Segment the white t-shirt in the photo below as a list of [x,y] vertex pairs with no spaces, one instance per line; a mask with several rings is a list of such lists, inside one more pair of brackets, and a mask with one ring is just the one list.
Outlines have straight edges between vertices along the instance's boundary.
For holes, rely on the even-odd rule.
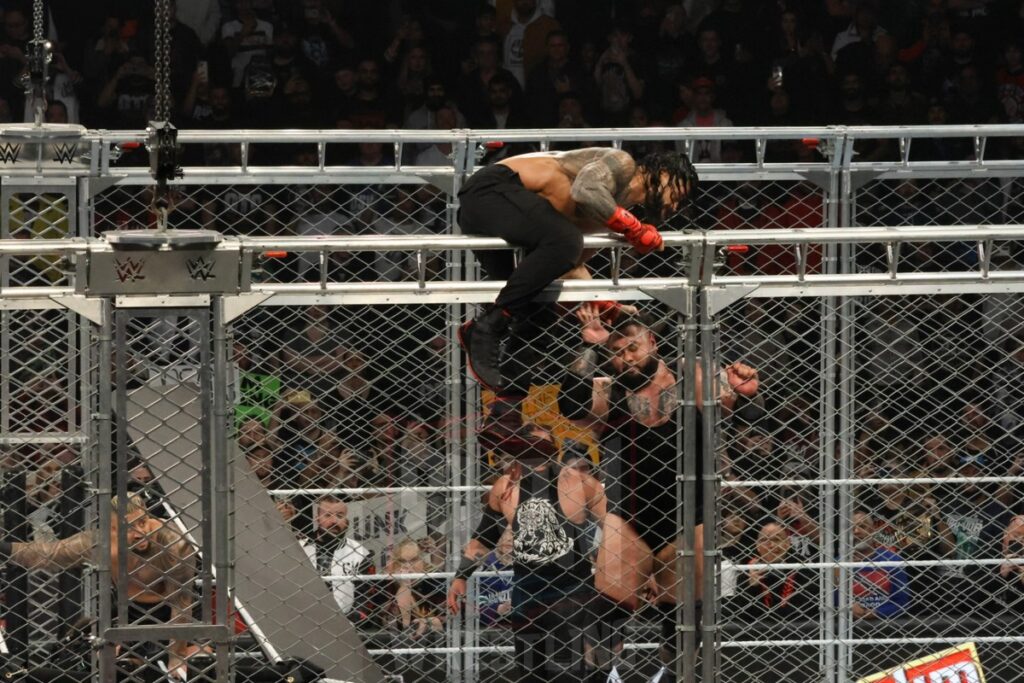
[[[254,31],[243,40],[231,62],[233,77],[233,86],[238,87],[243,83],[245,69],[256,54],[265,54],[273,42],[273,25],[268,22],[257,19]],[[242,32],[242,22],[238,20],[232,20],[224,23],[221,30],[222,39],[228,39],[238,35]]]
[[[340,544],[332,554],[328,575],[337,576],[353,576],[358,575],[360,567],[372,556],[367,548],[357,541],[347,537],[344,543]],[[332,593],[343,613],[349,613],[354,608],[355,592],[355,585],[353,581],[331,581]],[[316,547],[314,543],[304,539],[301,544],[311,562],[316,566]]]

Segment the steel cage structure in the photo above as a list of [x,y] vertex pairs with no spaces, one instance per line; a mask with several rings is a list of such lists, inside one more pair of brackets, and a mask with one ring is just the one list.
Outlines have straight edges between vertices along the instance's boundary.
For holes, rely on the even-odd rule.
[[[195,226],[222,233],[211,254],[235,265],[242,287],[226,292],[110,290],[95,265],[120,253],[102,231],[148,227],[149,166],[135,154],[144,132],[0,128],[0,145],[9,159],[0,167],[2,412],[0,435],[7,470],[31,472],[53,457],[82,464],[91,492],[87,528],[101,529],[111,516],[103,495],[128,493],[132,460],[118,422],[126,397],[104,392],[138,364],[145,385],[173,391],[195,367],[203,383],[201,413],[215,415],[195,445],[207,464],[184,475],[153,464],[173,509],[173,492],[199,476],[203,511],[178,524],[195,549],[212,538],[212,553],[201,552],[194,620],[210,628],[195,638],[228,645],[224,625],[236,612],[266,659],[286,659],[267,625],[275,620],[236,596],[237,551],[245,532],[231,496],[241,451],[216,471],[217,455],[242,423],[227,403],[239,378],[231,344],[267,349],[248,341],[269,325],[284,332],[321,307],[338,313],[354,333],[385,341],[405,326],[420,335],[417,316],[435,316],[423,335],[437,334],[443,415],[434,463],[442,478],[386,476],[325,487],[290,482],[268,488],[276,501],[338,493],[357,499],[418,497],[407,509],[424,518],[417,538],[444,537],[443,561],[408,577],[448,582],[476,520],[488,468],[474,437],[489,400],[468,377],[454,330],[477,306],[492,301],[502,283],[484,280],[472,252],[508,247],[502,240],[459,234],[457,193],[462,181],[496,150],[555,149],[595,143],[635,150],[652,143],[692,152],[702,140],[722,143],[727,158],[696,163],[705,189],[678,229],[664,231],[667,256],[655,266],[634,257],[615,236],[586,236],[584,245],[599,254],[593,280],[564,282],[544,299],[574,303],[611,299],[661,313],[681,363],[714,378],[732,361],[757,358],[773,422],[769,434],[790,468],[738,467],[760,426],[704,419],[702,449],[692,440],[680,452],[675,485],[684,501],[703,488],[703,584],[692,584],[696,517],[679,509],[682,603],[677,612],[681,680],[786,679],[795,669],[823,681],[853,681],[959,642],[974,641],[987,671],[1013,670],[1020,631],[1014,619],[989,606],[939,621],[930,608],[868,623],[849,609],[860,599],[864,568],[954,572],[958,566],[989,575],[1014,558],[1003,553],[914,555],[909,544],[893,555],[863,556],[854,521],[866,511],[880,520],[896,486],[922,491],[921,500],[939,498],[934,526],[956,526],[940,497],[956,486],[992,486],[1012,510],[1024,470],[919,471],[906,443],[918,438],[911,422],[930,411],[947,415],[971,403],[988,378],[969,374],[939,400],[894,357],[911,353],[918,368],[936,364],[946,372],[974,350],[1001,363],[1024,333],[1021,188],[1024,157],[1014,151],[1024,129],[1012,126],[890,128],[451,131],[181,131],[184,149],[232,148],[232,166],[189,165],[173,187],[195,205]],[[474,617],[445,619],[437,639],[421,642],[363,638],[369,656],[389,675],[434,668],[444,680],[484,681],[513,648]],[[756,572],[788,571],[813,587],[806,616],[771,617],[753,629],[743,590]],[[753,538],[783,516],[761,512],[784,489],[815,509],[803,552],[767,562],[758,558]],[[308,199],[313,188],[365,188],[381,216],[407,200],[432,228],[373,235],[371,219],[356,229],[352,199]],[[226,222],[228,193],[243,194],[253,187],[267,188],[259,202],[281,217],[272,235]],[[86,570],[84,613],[93,615],[110,596],[103,583],[118,573],[101,549]],[[329,584],[383,584],[406,576],[393,565],[378,565],[372,573],[321,572]],[[383,166],[334,162],[355,143],[381,143],[389,153]],[[407,163],[416,146],[436,145],[451,161],[446,167]],[[938,140],[958,141],[956,158],[918,158],[915,151]],[[1024,412],[1019,396],[986,403],[1004,424]],[[696,385],[680,382],[679,413],[695,425]],[[650,653],[658,643],[639,628],[627,639],[626,652]],[[33,419],[21,404],[48,381],[45,410]],[[379,680],[377,672],[333,668],[329,675],[343,680]],[[743,552],[731,556],[734,518],[746,520]],[[227,652],[199,674],[223,680]],[[886,147],[880,161],[860,161],[866,143]],[[791,467],[795,442],[807,442],[804,468]],[[1024,448],[1013,422],[1001,449]],[[234,601],[210,602],[213,585],[226,586]],[[705,382],[702,404],[714,405],[719,383]],[[28,639],[8,645],[32,662]],[[901,407],[893,393],[928,394]],[[954,335],[972,324],[981,330],[969,342]],[[894,435],[902,451],[865,431]],[[968,584],[959,577],[949,596],[960,598]],[[359,520],[373,521],[369,501]],[[121,628],[108,638],[133,638]]]

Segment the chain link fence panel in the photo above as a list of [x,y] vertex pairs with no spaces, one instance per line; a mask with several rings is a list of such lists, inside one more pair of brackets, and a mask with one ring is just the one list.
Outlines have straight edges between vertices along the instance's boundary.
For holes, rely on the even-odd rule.
[[[583,326],[576,303],[540,304],[511,331],[504,372],[519,396],[494,396],[472,380],[456,342],[458,326],[479,310],[444,284],[483,277],[463,250],[298,251],[265,249],[254,260],[254,279],[263,291],[286,294],[240,316],[217,348],[206,309],[120,311],[108,369],[95,327],[73,314],[46,307],[2,311],[6,530],[21,543],[60,542],[87,528],[78,566],[54,572],[8,565],[6,643],[25,646],[40,664],[57,661],[61,638],[105,627],[186,626],[211,630],[117,633],[120,645],[76,660],[126,678],[164,681],[188,647],[190,676],[222,681],[228,639],[240,668],[272,660],[276,633],[308,641],[308,657],[336,661],[350,624],[373,660],[350,665],[351,674],[405,681],[519,681],[527,669],[549,680],[644,679],[703,668],[705,679],[852,681],[963,640],[975,639],[991,678],[1015,666],[1020,495],[1022,324],[1017,293],[849,297],[746,297],[722,310],[714,337],[672,307],[646,298],[622,303],[638,307]],[[222,159],[213,182],[176,184],[170,225],[242,237],[447,235],[456,232],[457,200],[450,186],[391,167],[336,172],[334,144],[277,150],[272,157],[311,175],[324,163],[333,171],[294,182],[275,178],[243,177],[243,146],[226,142],[201,150]],[[665,224],[668,229],[789,230],[837,226],[838,176],[827,165],[840,140],[724,140],[695,202]],[[976,243],[966,232],[963,241],[795,248],[785,243],[738,245],[715,254],[718,275],[751,282],[838,272],[948,273],[1020,270],[1017,242]],[[853,226],[1019,223],[1016,180],[1000,172],[885,175],[859,186],[847,208]],[[75,230],[76,192],[4,189],[5,237],[44,239],[154,226],[150,190],[126,165],[126,177],[90,201],[91,225]],[[630,250],[601,249],[592,262],[595,278],[682,279],[700,262],[676,247],[638,259]],[[72,263],[52,256],[3,255],[5,287],[60,287],[74,284]],[[437,285],[430,303],[347,300],[329,287],[356,283]],[[126,387],[108,412],[115,442],[104,462],[97,393],[105,372]],[[696,609],[704,584],[695,571],[703,537],[681,538],[690,517],[713,528],[706,569],[717,592]],[[235,475],[208,471],[216,422],[237,454]],[[226,534],[247,575],[233,578],[207,543]],[[237,476],[240,514],[227,515],[209,486]],[[215,415],[209,373],[223,353],[224,409]],[[462,595],[452,595],[463,556],[482,550]],[[745,397],[735,363],[757,369],[757,392]],[[495,434],[545,454],[546,467],[530,462]],[[261,592],[293,608],[275,613],[247,596]],[[623,612],[597,591],[641,598]],[[497,515],[500,534],[480,540],[481,519]],[[118,508],[79,482],[104,490],[105,466]],[[217,601],[221,578],[238,593]],[[704,384],[686,370],[702,364]],[[715,515],[703,518],[702,494]],[[19,623],[16,605],[32,605]]]

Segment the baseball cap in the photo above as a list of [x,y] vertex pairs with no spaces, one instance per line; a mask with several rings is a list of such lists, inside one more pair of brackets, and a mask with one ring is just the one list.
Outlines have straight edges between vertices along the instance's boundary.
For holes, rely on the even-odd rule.
[[715,84],[713,80],[706,76],[701,76],[694,79],[691,84],[691,88],[696,91],[701,89],[714,90],[715,88]]

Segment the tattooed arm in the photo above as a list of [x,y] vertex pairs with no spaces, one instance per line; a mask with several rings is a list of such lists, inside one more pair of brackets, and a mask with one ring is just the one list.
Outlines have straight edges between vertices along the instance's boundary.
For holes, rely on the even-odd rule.
[[[630,183],[636,174],[636,163],[629,154],[619,150],[605,149],[603,153],[581,166],[575,176],[570,193],[577,206],[577,213],[586,219],[599,221],[615,232],[622,234],[635,249],[642,254],[663,250],[663,241],[657,229],[652,225],[643,223],[621,205],[629,192]],[[573,164],[578,164],[587,157],[572,157],[571,153],[559,158],[567,173],[573,173]]]
[[91,559],[93,544],[93,536],[91,531],[83,531],[64,539],[52,542],[43,542],[39,541],[11,543],[9,562],[29,570],[47,571],[52,573],[81,566]]
[[585,218],[606,223],[612,218],[636,170],[635,162],[629,154],[620,150],[591,148],[566,153],[559,159],[567,173],[575,175],[571,190],[571,197],[576,202],[578,212]]

